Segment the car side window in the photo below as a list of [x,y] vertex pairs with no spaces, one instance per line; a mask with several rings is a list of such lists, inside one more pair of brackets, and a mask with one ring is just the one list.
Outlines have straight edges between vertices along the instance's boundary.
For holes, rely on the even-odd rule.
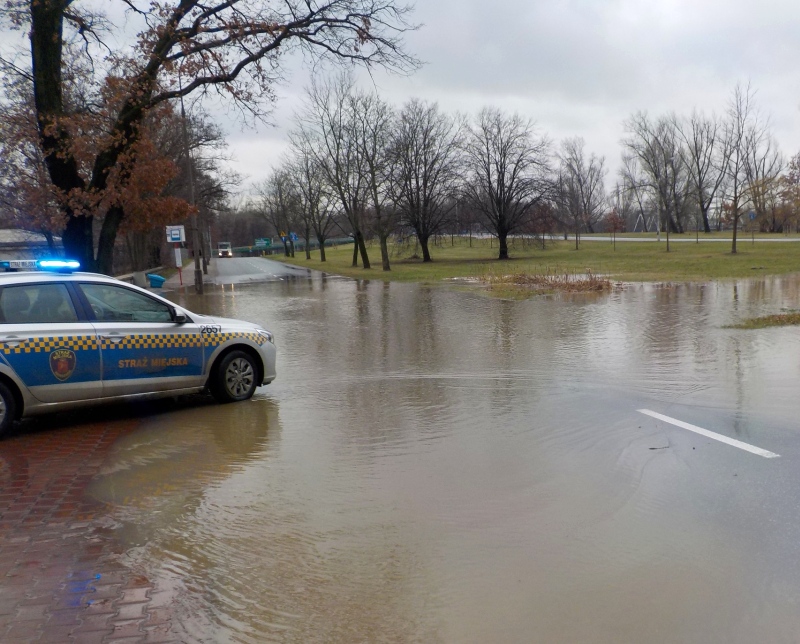
[[49,284],[34,284],[4,287],[0,296],[0,313],[2,317],[0,323],[13,324],[73,323],[78,321],[78,317],[66,286],[58,283]]
[[145,322],[172,322],[172,315],[170,307],[150,297],[127,288],[108,284],[99,284],[81,283],[80,287],[85,295],[95,316],[98,321],[118,322],[122,321]]

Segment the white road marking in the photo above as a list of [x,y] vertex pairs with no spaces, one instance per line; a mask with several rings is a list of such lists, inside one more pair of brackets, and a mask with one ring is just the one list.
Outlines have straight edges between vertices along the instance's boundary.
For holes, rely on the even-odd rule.
[[780,455],[728,437],[702,428],[647,409],[639,409],[638,412],[688,430],[715,440],[766,458],[778,458]]

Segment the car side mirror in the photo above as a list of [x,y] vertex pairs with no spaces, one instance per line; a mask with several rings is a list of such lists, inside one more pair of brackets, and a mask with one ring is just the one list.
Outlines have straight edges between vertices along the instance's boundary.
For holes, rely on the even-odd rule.
[[184,324],[188,322],[188,317],[181,312],[179,312],[173,308],[172,313],[172,318],[174,323],[179,324]]

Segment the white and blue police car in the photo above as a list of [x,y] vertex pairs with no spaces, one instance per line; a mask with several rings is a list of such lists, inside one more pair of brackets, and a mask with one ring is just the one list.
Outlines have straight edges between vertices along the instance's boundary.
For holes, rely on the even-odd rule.
[[0,261],[0,299],[0,436],[19,418],[96,403],[146,397],[172,396],[208,391],[221,403],[250,399],[257,386],[271,383],[276,376],[276,351],[272,333],[253,323],[193,313],[151,292],[107,276],[77,272],[78,263],[66,260],[41,260],[35,263],[39,271],[30,271],[32,261]]

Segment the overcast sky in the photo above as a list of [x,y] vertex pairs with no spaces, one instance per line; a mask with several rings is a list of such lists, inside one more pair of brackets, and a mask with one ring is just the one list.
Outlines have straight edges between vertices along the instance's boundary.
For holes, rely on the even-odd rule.
[[[606,156],[610,183],[619,164],[624,119],[640,109],[654,115],[672,111],[687,115],[694,109],[723,112],[736,82],[750,83],[757,92],[757,105],[770,116],[779,146],[788,157],[800,152],[800,4],[795,0],[513,0],[419,0],[414,20],[424,26],[407,37],[408,50],[426,63],[423,68],[408,78],[376,73],[374,83],[381,95],[399,106],[413,96],[437,102],[446,110],[474,113],[483,106],[492,105],[530,117],[556,144],[565,137],[583,136],[587,151]],[[287,84],[280,89],[272,126],[228,129],[234,168],[246,177],[246,185],[263,180],[286,149],[286,135],[308,79],[301,67],[294,65]]]

